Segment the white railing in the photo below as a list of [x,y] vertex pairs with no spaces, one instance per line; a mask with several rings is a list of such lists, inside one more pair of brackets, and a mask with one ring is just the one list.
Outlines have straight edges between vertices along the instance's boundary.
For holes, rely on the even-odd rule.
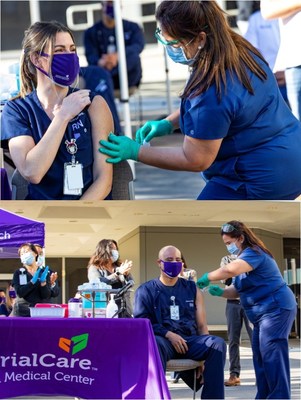
[[[85,30],[91,27],[94,23],[94,12],[97,11],[101,10],[101,6],[100,2],[98,3],[86,4],[82,4],[69,6],[66,10],[66,19],[67,25],[71,30],[78,31]],[[77,23],[74,21],[74,17],[76,13],[86,13],[86,22],[82,23]]]

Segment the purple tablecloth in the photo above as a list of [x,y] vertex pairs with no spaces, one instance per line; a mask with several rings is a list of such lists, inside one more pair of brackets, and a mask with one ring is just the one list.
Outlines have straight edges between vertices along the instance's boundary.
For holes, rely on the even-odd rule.
[[1,194],[0,199],[3,200],[11,200],[12,198],[12,194],[8,179],[7,173],[5,169],[4,168],[0,168],[0,172],[1,190]]
[[86,399],[171,399],[149,319],[128,319],[26,318],[0,318],[0,380],[1,384],[0,395],[1,399],[19,396],[60,396],[64,395]]

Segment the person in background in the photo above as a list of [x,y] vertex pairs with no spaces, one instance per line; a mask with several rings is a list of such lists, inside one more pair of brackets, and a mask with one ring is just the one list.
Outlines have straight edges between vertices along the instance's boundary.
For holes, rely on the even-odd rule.
[[237,10],[238,10],[236,18],[236,23],[240,32],[240,34],[244,36],[248,28],[249,23],[249,19],[253,12],[255,12],[259,7],[260,1],[244,0],[237,0],[236,2],[237,6]]
[[[112,286],[112,289],[120,289],[126,285],[126,283],[133,279],[132,274],[131,276],[132,261],[128,260],[121,262],[117,243],[115,240],[107,239],[102,239],[97,245],[95,250],[88,263],[88,278],[89,282],[95,282],[100,281]],[[130,291],[127,291],[124,295],[125,311],[119,314],[119,318],[132,316],[133,313],[130,295]],[[121,305],[121,299],[116,299],[116,304],[120,310]]]
[[5,293],[4,290],[0,290],[0,301],[2,298],[2,302],[0,305],[0,317],[6,316],[10,316],[11,313],[15,302],[16,297],[16,293],[11,283],[10,282],[7,286]]
[[17,297],[16,292],[13,286],[12,287],[12,282],[10,282],[7,287],[6,290],[7,305],[9,309],[10,314],[9,315],[10,317]]
[[45,267],[43,270],[37,266],[38,252],[35,246],[30,243],[24,243],[19,247],[18,252],[21,262],[23,266],[15,271],[12,284],[16,292],[17,296],[13,307],[12,316],[30,317],[30,307],[34,307],[38,303],[48,303],[51,297],[51,289],[49,273],[49,268]]
[[0,317],[6,317],[10,314],[11,310],[10,311],[8,303],[7,301],[6,292],[2,287],[0,290]]
[[205,360],[203,371],[199,371],[198,379],[202,379],[203,388],[201,398],[208,399],[224,399],[224,368],[226,353],[226,346],[223,339],[209,334],[207,324],[203,294],[198,290],[194,281],[179,278],[183,265],[182,256],[179,249],[171,245],[163,247],[159,252],[157,262],[160,272],[160,276],[139,286],[135,293],[134,312],[134,318],[147,318],[151,321],[163,367],[166,371],[166,364],[168,360],[176,358],[187,358],[198,361]]
[[261,0],[261,11],[263,18],[270,20],[271,19],[279,19],[280,27],[280,47],[275,66],[276,70],[285,70],[285,77],[287,90],[287,94],[290,106],[295,117],[301,121],[301,52],[298,40],[301,36],[301,0]]
[[20,65],[21,72],[20,76],[21,84],[20,96],[7,102],[3,109],[1,119],[1,138],[7,140],[11,157],[16,167],[24,178],[29,182],[27,200],[101,200],[110,198],[112,183],[112,168],[105,161],[105,157],[100,157],[97,149],[98,141],[107,138],[108,133],[114,130],[112,116],[106,103],[101,96],[95,95],[88,90],[78,90],[72,86],[77,78],[79,70],[79,61],[73,36],[69,29],[57,21],[35,22],[26,32],[22,46],[22,53]]
[[[226,306],[226,313],[228,337],[229,365],[230,374],[229,379],[225,381],[225,386],[236,386],[240,385],[240,373],[241,369],[240,358],[240,344],[242,328],[244,323],[251,344],[252,340],[252,327],[246,315],[239,298],[234,299],[227,299]],[[222,268],[236,259],[236,255],[226,255],[221,260],[220,267]],[[223,281],[227,288],[233,284],[233,278],[229,278]]]
[[[60,289],[57,280],[58,276],[57,272],[53,272],[48,266],[49,269],[48,274],[49,274],[51,289],[51,297],[53,298],[58,297],[60,293]],[[46,267],[45,260],[45,253],[44,249],[41,245],[37,244],[35,244],[35,246],[38,252],[38,257],[37,264],[39,268],[43,269]]]
[[[256,48],[230,27],[224,12],[215,1],[162,1],[155,12],[159,26],[156,31],[157,40],[164,45],[169,56],[175,62],[190,66],[191,74],[181,96],[181,107],[161,121],[147,121],[136,133],[136,141],[124,136],[109,135],[109,141],[101,140],[99,152],[108,156],[107,163],[117,163],[123,160],[131,159],[160,168],[181,171],[202,172],[206,185],[198,196],[198,200],[284,200],[295,199],[301,194],[301,125],[292,114],[280,93],[272,71]],[[143,146],[155,137],[170,135],[170,142],[173,142],[173,130],[179,126],[184,135],[183,146]]]
[[260,8],[254,12],[249,18],[247,31],[244,36],[251,44],[259,50],[266,60],[274,74],[283,97],[288,104],[288,102],[284,71],[275,71],[274,69],[279,48],[280,44],[280,37],[279,24],[278,20],[265,20],[262,16]]
[[[278,266],[273,256],[262,241],[243,223],[234,219],[221,226],[221,237],[229,253],[237,255],[237,259],[224,266],[203,275],[197,282],[197,286],[201,289],[210,286],[208,290],[211,295],[223,297],[227,299],[239,298],[248,318],[253,325],[252,349],[257,389],[256,399],[291,399],[288,337],[297,311],[295,298],[292,291],[285,283]],[[228,279],[234,276],[234,283],[227,288],[223,289],[216,285],[209,286],[211,282]]]
[[184,279],[192,280],[196,282],[197,280],[197,274],[195,270],[194,269],[190,269],[187,265],[186,261],[182,253],[182,257],[183,267],[180,276],[181,277],[186,278]]
[[[110,73],[113,79],[114,89],[120,89],[118,66],[119,61],[118,56],[115,25],[113,1],[102,1],[102,19],[90,28],[84,32],[84,41],[85,53],[87,60],[89,66],[95,66],[104,69]],[[138,24],[124,19],[122,21],[124,35],[126,59],[127,64],[128,84],[129,87],[139,86],[142,76],[142,71],[140,55],[144,47],[144,38],[143,33]]]

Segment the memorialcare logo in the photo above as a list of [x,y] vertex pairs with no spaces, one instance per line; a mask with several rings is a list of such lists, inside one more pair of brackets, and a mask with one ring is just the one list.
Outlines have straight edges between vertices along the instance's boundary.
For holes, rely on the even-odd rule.
[[88,333],[80,335],[76,336],[75,336],[70,339],[64,338],[60,338],[59,341],[59,348],[60,348],[64,351],[73,355],[79,352],[87,347],[89,334]]

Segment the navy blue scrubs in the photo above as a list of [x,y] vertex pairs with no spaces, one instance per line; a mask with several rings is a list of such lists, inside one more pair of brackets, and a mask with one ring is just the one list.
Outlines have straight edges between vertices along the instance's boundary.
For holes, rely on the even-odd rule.
[[[135,295],[134,318],[147,318],[151,321],[164,370],[168,360],[176,358],[189,358],[195,360],[205,360],[204,377],[204,384],[201,395],[202,399],[224,399],[224,367],[226,355],[226,346],[224,340],[219,337],[205,334],[199,336],[195,318],[196,308],[195,302],[197,289],[194,281],[189,281],[180,277],[174,286],[165,286],[158,278],[141,285],[136,291]],[[169,340],[165,336],[168,331],[178,334],[186,340],[188,347],[188,351],[184,355],[177,353],[175,349]],[[171,319],[170,307],[173,303],[172,298],[174,297],[174,304],[179,307],[179,320]]]
[[194,98],[183,99],[181,103],[180,128],[184,134],[195,139],[208,140],[223,139],[220,149],[214,162],[203,174],[207,183],[198,199],[224,199],[284,200],[295,199],[301,192],[301,124],[293,115],[283,99],[274,76],[272,72],[264,62],[254,56],[256,60],[267,73],[268,79],[263,81],[250,72],[248,73],[255,95],[250,94],[235,76],[226,75],[227,89],[223,91],[221,101],[217,98],[215,83],[202,94]]
[[[65,142],[67,140],[76,139],[77,151],[75,155],[76,160],[83,165],[83,181],[84,183],[83,194],[93,182],[93,154],[92,131],[91,122],[88,114],[88,110],[84,109],[83,111],[69,122],[61,143],[57,154],[53,163],[39,184],[35,184],[29,183],[27,199],[34,200],[77,200],[82,196],[65,195],[63,193],[64,163],[71,162],[71,154],[68,153]],[[50,126],[51,120],[44,110],[37,96],[36,90],[24,98],[19,98],[7,102],[3,110],[1,120],[1,137],[8,140],[12,138],[25,135],[31,136],[36,145]],[[70,88],[68,94],[79,89]],[[94,97],[92,93],[91,101]]]
[[289,356],[288,337],[297,312],[296,301],[292,291],[286,284],[274,259],[259,248],[247,248],[240,254],[238,258],[243,260],[251,266],[253,270],[235,277],[234,285],[239,293],[241,302],[249,319],[254,324],[252,342],[253,356],[253,360],[256,377],[257,389],[256,399],[290,399],[290,377]]

